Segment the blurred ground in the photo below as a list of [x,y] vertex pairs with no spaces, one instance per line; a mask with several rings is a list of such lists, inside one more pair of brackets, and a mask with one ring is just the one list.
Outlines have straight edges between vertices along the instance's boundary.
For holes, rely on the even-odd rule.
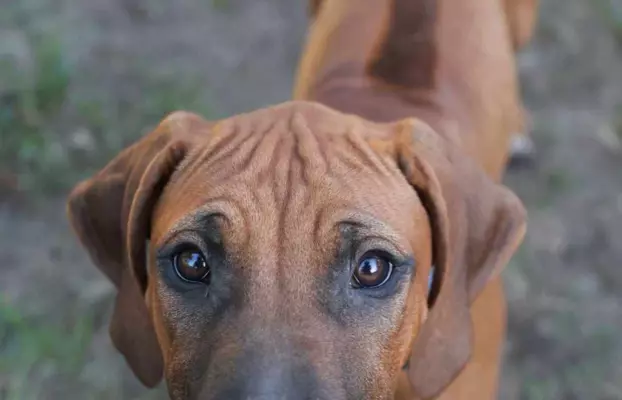
[[[145,132],[170,110],[184,108],[215,118],[287,100],[306,25],[305,0],[157,0],[146,2],[135,0],[0,0],[0,329],[0,399],[164,399],[163,389],[148,391],[141,388],[112,347],[106,331],[113,290],[79,249],[65,222],[63,198],[68,187],[104,164],[116,151]],[[622,399],[622,128],[622,0],[544,0],[536,39],[519,57],[524,95],[533,118],[533,133],[538,153],[534,164],[508,173],[507,181],[530,207],[530,226],[527,239],[505,274],[510,306],[510,328],[501,400],[591,400]]]

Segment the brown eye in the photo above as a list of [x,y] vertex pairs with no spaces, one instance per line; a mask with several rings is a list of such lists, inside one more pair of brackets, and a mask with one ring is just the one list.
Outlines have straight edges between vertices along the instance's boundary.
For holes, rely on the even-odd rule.
[[359,263],[353,272],[352,281],[353,286],[357,288],[372,288],[381,286],[388,281],[393,270],[393,264],[387,259],[388,258],[378,254],[368,254],[364,255]]
[[183,280],[194,283],[209,283],[210,269],[202,253],[198,250],[193,249],[189,249],[179,252],[173,256],[173,265],[178,276]]

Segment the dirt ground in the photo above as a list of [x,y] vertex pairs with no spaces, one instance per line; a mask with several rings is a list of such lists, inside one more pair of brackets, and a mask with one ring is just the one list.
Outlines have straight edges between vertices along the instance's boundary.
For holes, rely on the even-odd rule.
[[[165,399],[164,388],[147,391],[135,380],[109,341],[107,327],[113,291],[70,234],[64,213],[64,195],[70,186],[104,164],[115,152],[145,132],[170,110],[184,108],[215,118],[283,101],[289,97],[295,68],[306,27],[305,0],[156,0],[148,2],[133,0],[0,0],[0,399]],[[531,114],[537,153],[534,163],[509,171],[506,181],[528,205],[531,220],[526,241],[504,274],[510,305],[509,334],[500,400],[622,400],[622,139],[622,0],[543,0],[537,37],[519,58],[524,97]]]

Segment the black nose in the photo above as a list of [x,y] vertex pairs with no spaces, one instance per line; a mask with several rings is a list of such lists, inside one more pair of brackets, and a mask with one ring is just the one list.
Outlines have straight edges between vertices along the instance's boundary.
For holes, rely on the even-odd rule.
[[291,399],[310,400],[323,399],[324,397],[320,395],[314,372],[309,368],[276,361],[270,364],[264,363],[253,365],[248,365],[236,374],[234,379],[225,385],[214,398],[218,400],[286,400]]

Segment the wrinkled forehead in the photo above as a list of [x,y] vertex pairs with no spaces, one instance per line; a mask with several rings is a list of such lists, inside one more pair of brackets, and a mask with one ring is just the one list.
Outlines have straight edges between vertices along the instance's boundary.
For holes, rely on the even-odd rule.
[[390,154],[374,150],[368,139],[387,137],[387,126],[375,124],[310,103],[290,103],[285,105],[238,116],[219,122],[206,138],[195,146],[169,183],[163,197],[157,220],[158,230],[168,228],[191,210],[202,209],[207,212],[211,208],[217,213],[251,226],[255,225],[265,230],[278,229],[300,233],[308,228],[319,231],[345,221],[391,231],[396,235],[406,235],[423,222],[423,210],[415,193],[402,175]]

